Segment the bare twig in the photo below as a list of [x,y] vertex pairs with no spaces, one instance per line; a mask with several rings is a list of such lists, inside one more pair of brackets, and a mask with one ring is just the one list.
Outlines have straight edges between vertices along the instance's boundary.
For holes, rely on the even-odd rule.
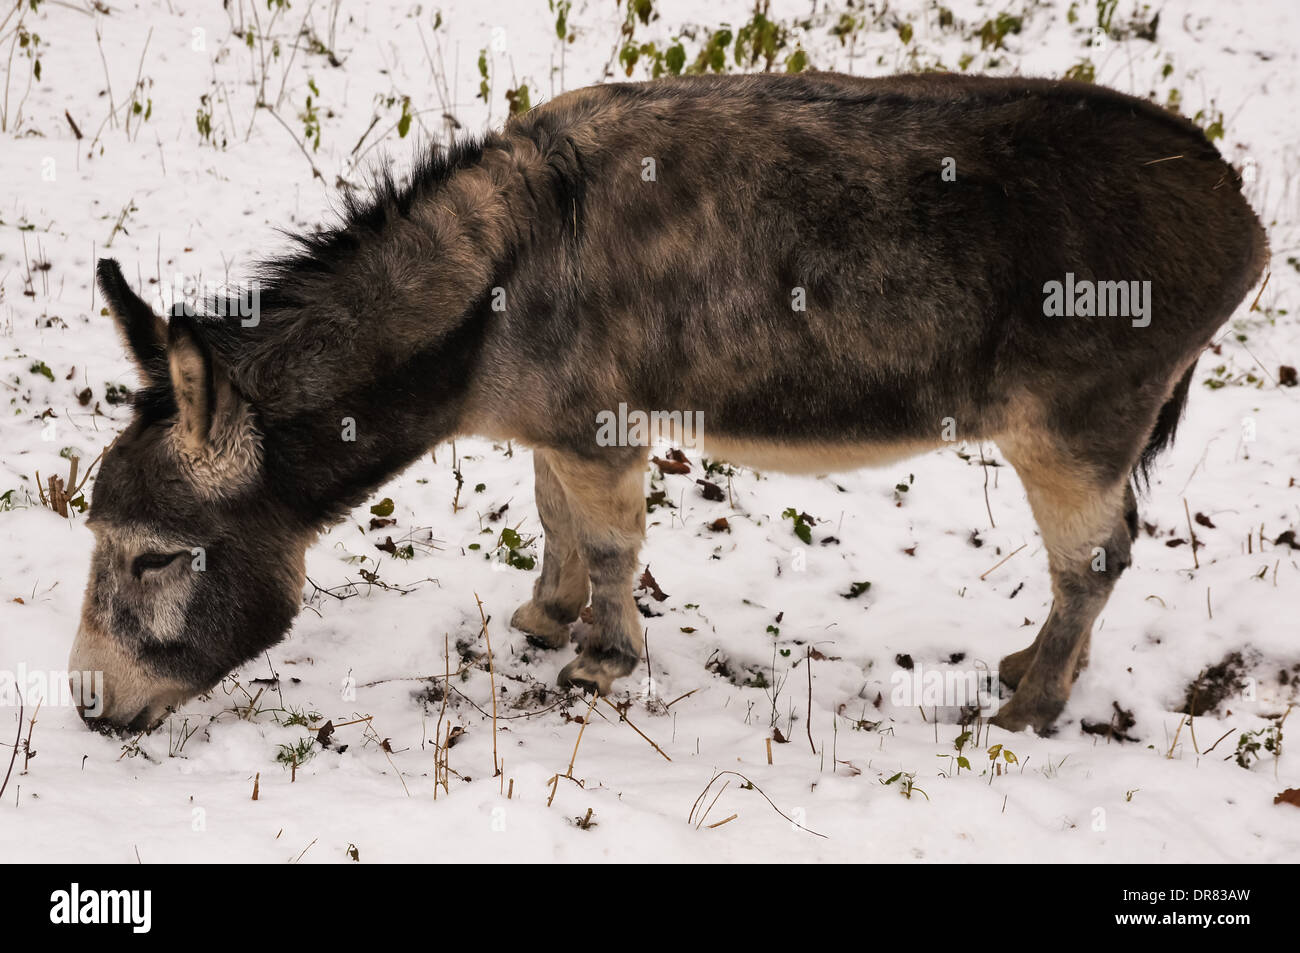
[[1026,547],[1029,544],[1025,543],[1010,553],[980,576],[980,580],[984,580],[987,576],[1007,562],[1015,555]]
[[1195,569],[1199,569],[1199,562],[1196,551],[1197,545],[1196,535],[1193,527],[1189,508],[1185,496],[1183,501],[1190,539],[1190,547],[1192,551]]
[[808,702],[806,723],[808,739],[810,743],[810,747],[814,756],[816,753],[816,747],[811,734],[811,726],[812,720],[811,716],[812,702],[812,678],[811,665],[812,661],[811,650],[811,645],[806,648],[806,661],[808,672]]
[[500,775],[501,771],[498,761],[497,736],[497,694],[495,690],[495,678],[493,657],[487,623],[482,602],[476,592],[475,597],[480,614],[483,633],[487,647],[490,681],[492,696],[493,752],[494,777]]
[[589,722],[591,711],[600,696],[598,691],[593,696],[579,732],[567,771],[566,770],[565,778],[572,778],[572,774],[575,761],[579,746],[586,727]]
[[639,729],[627,718],[625,713],[621,711],[606,698],[602,698],[613,710],[619,714],[620,720],[626,723],[641,737],[648,743],[667,761],[671,762],[672,759],[652,740]]
[[23,711],[23,698],[20,690],[15,685],[15,691],[17,694],[19,702],[19,706],[16,737],[7,771],[3,782],[0,782],[0,797],[2,797],[8,783],[17,755],[22,735]]

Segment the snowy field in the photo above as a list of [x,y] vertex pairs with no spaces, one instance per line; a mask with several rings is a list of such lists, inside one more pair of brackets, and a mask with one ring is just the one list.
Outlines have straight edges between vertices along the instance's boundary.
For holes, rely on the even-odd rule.
[[[897,682],[912,671],[990,665],[1032,641],[1051,604],[1045,557],[1020,484],[995,447],[957,446],[871,472],[797,478],[742,469],[707,476],[726,491],[722,502],[701,495],[704,462],[691,453],[689,475],[646,474],[651,523],[643,556],[666,599],[641,590],[650,660],[597,709],[552,687],[569,654],[533,651],[507,620],[529,595],[541,546],[528,449],[469,439],[436,448],[311,549],[303,610],[287,640],[143,737],[118,739],[86,731],[72,707],[51,703],[20,722],[12,690],[0,702],[0,777],[17,731],[22,739],[0,806],[0,857],[7,861],[385,862],[390,861],[1288,861],[1300,856],[1300,810],[1273,799],[1300,784],[1300,715],[1285,716],[1300,695],[1300,397],[1292,369],[1300,364],[1300,8],[1293,2],[1166,2],[899,2],[846,14],[843,3],[773,0],[773,70],[801,66],[876,75],[926,68],[1085,78],[1174,105],[1212,131],[1271,235],[1272,275],[1252,311],[1253,292],[1200,363],[1178,443],[1157,467],[1133,559],[1095,629],[1091,657],[1052,738],[959,724],[952,712],[897,702]],[[86,2],[6,3],[0,15],[3,115],[0,161],[0,672],[23,688],[67,666],[93,545],[75,497],[66,517],[43,505],[37,482],[86,468],[130,418],[121,390],[137,380],[92,282],[95,257],[111,253],[148,300],[183,277],[240,281],[255,258],[285,246],[278,231],[327,219],[337,193],[383,161],[405,169],[421,143],[500,124],[511,108],[598,81],[692,64],[715,47],[729,71],[753,3],[653,1],[646,23],[612,0],[409,3],[373,0]],[[506,527],[519,533],[514,566],[490,558]],[[815,517],[805,546],[784,510]],[[488,616],[492,671],[475,593]]]

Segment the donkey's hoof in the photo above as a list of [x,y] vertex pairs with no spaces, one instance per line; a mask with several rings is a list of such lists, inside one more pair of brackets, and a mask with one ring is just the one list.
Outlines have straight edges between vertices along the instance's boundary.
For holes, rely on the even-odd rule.
[[1022,691],[1013,696],[1009,702],[1001,707],[991,720],[992,724],[1007,731],[1019,732],[1032,727],[1038,735],[1049,735],[1055,721],[1065,706],[1066,700],[1053,698],[1042,695],[1035,695]]
[[577,688],[585,692],[598,692],[602,695],[608,695],[615,680],[632,672],[640,660],[636,657],[619,652],[582,652],[562,669],[556,683],[562,688]]
[[512,627],[525,633],[529,643],[540,648],[551,649],[564,648],[570,641],[570,625],[555,620],[535,601],[531,600],[518,608],[513,615],[510,623]]
[[998,675],[1001,682],[1013,689],[1018,686],[1034,657],[1036,648],[1032,645],[1024,649],[1010,654],[1002,659],[999,664]]

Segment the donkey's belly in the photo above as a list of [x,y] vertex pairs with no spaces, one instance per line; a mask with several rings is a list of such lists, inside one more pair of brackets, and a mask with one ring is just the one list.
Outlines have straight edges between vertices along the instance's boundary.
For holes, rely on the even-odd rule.
[[784,441],[728,437],[709,433],[706,429],[698,449],[707,457],[756,469],[798,474],[847,472],[867,467],[880,467],[924,452],[943,445],[939,442],[922,440],[858,443],[831,443],[816,441]]

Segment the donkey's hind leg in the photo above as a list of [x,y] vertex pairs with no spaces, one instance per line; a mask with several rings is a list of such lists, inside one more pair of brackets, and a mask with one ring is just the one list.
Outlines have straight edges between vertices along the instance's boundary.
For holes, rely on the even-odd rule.
[[578,547],[571,511],[563,486],[551,466],[549,452],[538,448],[533,454],[535,474],[535,496],[544,534],[544,547],[541,573],[534,586],[532,599],[519,607],[511,619],[511,626],[526,633],[529,642],[543,648],[562,648],[570,642],[570,625],[578,619],[581,610],[587,603],[589,592],[588,572]]
[[576,544],[589,572],[592,590],[592,628],[577,657],[560,672],[558,684],[608,694],[613,681],[635,670],[643,652],[641,618],[632,595],[634,578],[645,527],[644,469],[646,456],[638,451],[595,461],[557,457],[551,461],[568,499]]
[[1051,437],[1028,437],[999,441],[1000,446],[1021,477],[1047,550],[1054,602],[1049,617],[1032,645],[1003,659],[999,671],[1004,681],[1017,686],[1013,698],[992,718],[996,725],[1015,732],[1031,726],[1041,733],[1046,731],[1065,706],[1078,671],[1086,664],[1092,626],[1118,578],[1129,564],[1135,506],[1126,471],[1106,473],[1087,457],[1067,451]]
[[[1051,623],[1051,614],[1055,613],[1054,606],[1047,622],[1033,643],[1026,648],[1010,654],[1001,660],[998,672],[1001,681],[1012,688],[1016,688],[1019,684],[1038,650],[1042,639],[1042,632],[1046,630]],[[1130,543],[1136,539],[1138,514],[1135,494],[1131,486],[1125,486],[1125,509],[1124,520],[1129,533]],[[1087,666],[1090,647],[1090,635],[1085,637],[1084,644],[1075,672],[1076,680],[1080,671]]]

